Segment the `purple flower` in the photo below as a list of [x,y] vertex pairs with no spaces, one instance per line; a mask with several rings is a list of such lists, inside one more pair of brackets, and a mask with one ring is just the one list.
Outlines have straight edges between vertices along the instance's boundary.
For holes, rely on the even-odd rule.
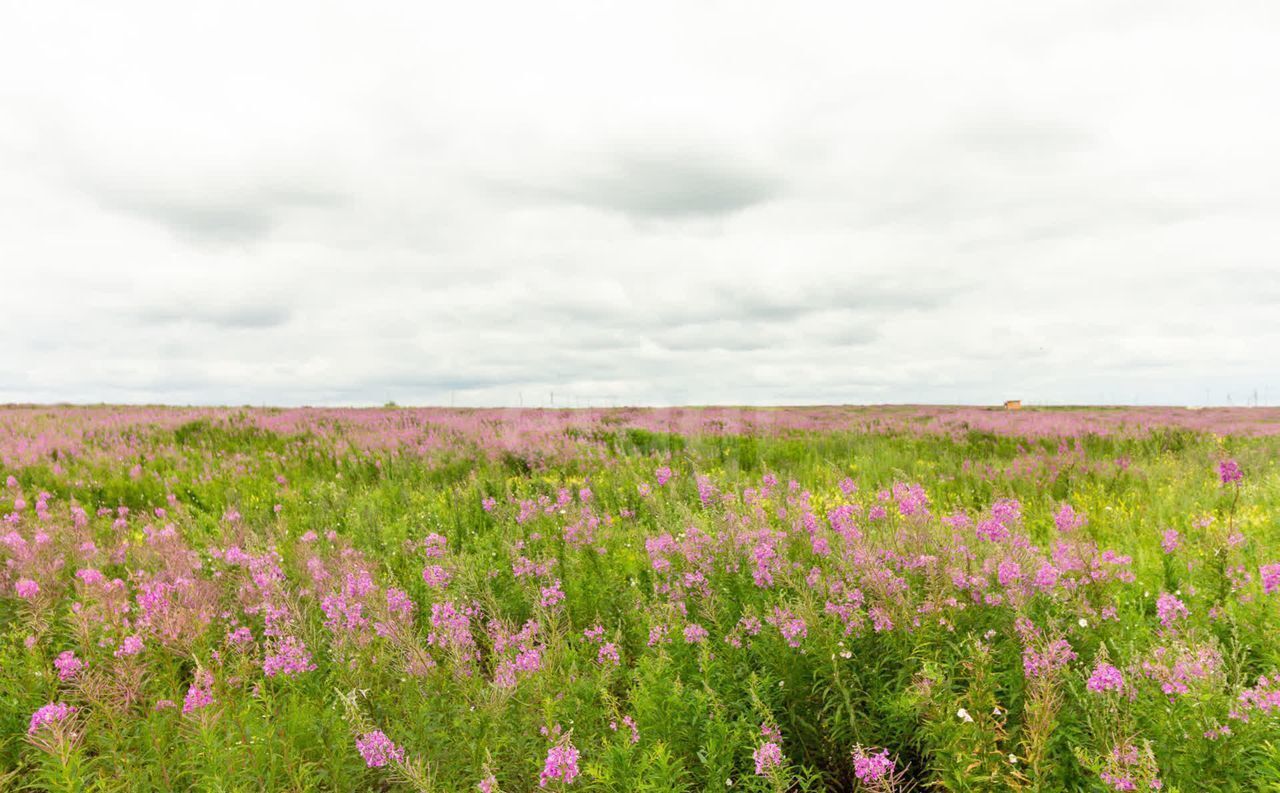
[[609,642],[601,645],[598,650],[597,661],[602,665],[611,665],[616,666],[620,664],[620,657],[617,643]]
[[1005,559],[999,563],[997,570],[997,577],[999,582],[1002,587],[1009,588],[1021,581],[1023,574],[1020,564],[1015,559]]
[[1171,554],[1178,549],[1180,542],[1179,532],[1175,529],[1170,528],[1165,531],[1162,537],[1161,546],[1166,554]]
[[1280,564],[1269,564],[1260,566],[1260,573],[1264,594],[1269,594],[1280,589]]
[[1080,515],[1068,504],[1064,503],[1056,514],[1054,519],[1055,525],[1059,532],[1064,533],[1069,533],[1074,531],[1082,526],[1087,522],[1084,516]]
[[317,669],[304,643],[292,636],[287,636],[275,647],[275,653],[267,656],[263,662],[263,669],[266,677],[272,677],[278,674],[289,677]]
[[76,657],[74,651],[68,650],[59,654],[55,660],[54,665],[58,672],[59,678],[64,682],[72,679],[84,668],[85,664],[82,660]]
[[451,574],[443,565],[431,564],[423,568],[422,576],[425,583],[430,587],[440,589],[444,588],[449,582],[451,578]]
[[37,582],[31,579],[19,579],[14,586],[17,596],[25,600],[32,600],[39,594],[40,588]]
[[551,607],[559,603],[564,600],[565,594],[561,588],[561,581],[557,578],[551,585],[540,589],[540,604],[544,607]]
[[539,786],[545,788],[550,781],[558,779],[562,780],[565,785],[570,784],[579,774],[578,764],[579,752],[568,740],[551,747],[548,751],[543,770],[540,775]]
[[880,781],[893,774],[895,767],[895,763],[889,756],[887,749],[882,749],[874,754],[860,746],[853,749],[855,777],[864,784],[871,785]]
[[1178,620],[1188,616],[1189,612],[1185,604],[1174,594],[1164,592],[1159,595],[1156,605],[1157,613],[1162,626],[1169,627]]
[[357,749],[369,768],[384,767],[390,762],[399,763],[403,762],[405,757],[403,749],[392,742],[386,734],[379,730],[367,732],[356,740]]
[[185,697],[182,709],[182,714],[186,715],[214,704],[211,690],[213,682],[212,675],[206,671],[201,670],[196,673],[195,681],[189,687]]
[[34,735],[40,730],[67,720],[77,709],[64,703],[59,702],[46,704],[34,712],[30,719],[28,734]]
[[780,745],[774,741],[768,741],[757,748],[753,753],[753,759],[755,763],[755,774],[765,777],[772,769],[782,766],[784,758]]
[[1078,657],[1066,639],[1057,639],[1048,643],[1039,651],[1031,647],[1026,647],[1023,654],[1024,668],[1024,675],[1028,678],[1034,678],[1047,676],[1066,666]]
[[704,627],[697,623],[692,623],[684,628],[683,635],[687,644],[697,644],[705,641],[708,636],[708,632]]
[[1107,663],[1099,662],[1095,667],[1086,685],[1087,689],[1096,693],[1115,692],[1123,691],[1125,684],[1123,676],[1119,669]]
[[1228,458],[1219,462],[1218,470],[1220,479],[1223,484],[1243,481],[1243,473],[1238,463],[1234,459]]
[[122,641],[119,647],[114,653],[115,657],[126,657],[135,655],[143,651],[144,644],[140,636],[135,634],[125,637]]

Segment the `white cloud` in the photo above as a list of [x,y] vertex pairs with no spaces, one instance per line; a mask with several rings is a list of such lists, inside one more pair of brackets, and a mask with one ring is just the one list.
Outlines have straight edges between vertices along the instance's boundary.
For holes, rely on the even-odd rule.
[[6,308],[0,400],[474,404],[615,403],[996,401],[1189,403],[1280,399],[1280,229],[1279,115],[1270,99],[1280,64],[1280,26],[1268,7],[1199,2],[816,4],[800,7],[743,2],[394,4],[226,3],[203,10],[162,3],[8,5],[0,15],[0,265]]

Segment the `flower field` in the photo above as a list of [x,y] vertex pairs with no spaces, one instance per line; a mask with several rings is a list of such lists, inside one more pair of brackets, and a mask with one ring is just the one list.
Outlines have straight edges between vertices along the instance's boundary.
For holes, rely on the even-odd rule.
[[869,408],[606,410],[315,410],[9,406],[0,419],[0,789],[71,791],[927,791],[1280,790],[1280,410]]

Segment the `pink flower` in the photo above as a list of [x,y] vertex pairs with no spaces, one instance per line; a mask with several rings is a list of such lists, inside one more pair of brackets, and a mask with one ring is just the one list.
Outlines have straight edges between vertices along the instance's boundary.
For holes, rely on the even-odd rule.
[[31,579],[19,579],[14,586],[17,596],[25,600],[32,600],[39,594],[40,588],[37,582]]
[[1115,692],[1123,691],[1125,684],[1123,676],[1119,669],[1109,664],[1098,662],[1086,684],[1087,689],[1096,693]]
[[697,644],[705,641],[708,636],[708,632],[704,627],[697,623],[691,623],[684,628],[683,635],[687,644]]
[[1024,668],[1024,675],[1028,678],[1045,677],[1065,667],[1078,657],[1066,639],[1057,639],[1048,643],[1039,651],[1031,647],[1026,647],[1023,654]]
[[1185,604],[1176,596],[1170,593],[1164,592],[1158,596],[1156,606],[1159,619],[1163,627],[1170,627],[1178,620],[1188,616],[1189,612]]
[[666,466],[662,466],[655,470],[655,477],[659,486],[663,486],[672,478],[673,474],[672,469]]
[[85,664],[82,660],[76,657],[74,651],[68,650],[59,654],[55,660],[54,665],[58,672],[59,678],[64,682],[72,679],[84,668]]
[[784,761],[784,757],[780,745],[773,741],[768,741],[757,748],[753,753],[753,759],[755,763],[755,774],[765,777],[772,769],[780,767]]
[[1179,532],[1175,529],[1170,528],[1165,531],[1162,538],[1161,546],[1166,554],[1171,554],[1176,551],[1180,544]]
[[[182,713],[186,715],[214,704],[214,700],[208,687],[212,680],[201,681],[198,674],[197,682],[190,685],[186,694],[182,708]],[[206,682],[202,687],[201,682]]]
[[403,762],[405,757],[403,749],[395,744],[386,734],[379,730],[375,730],[364,734],[356,740],[356,747],[369,768],[382,767],[391,762],[398,763]]
[[1280,564],[1268,564],[1260,566],[1260,575],[1263,587],[1264,594],[1270,594],[1280,589]]
[[864,784],[871,785],[880,781],[893,774],[895,767],[894,761],[889,757],[887,749],[882,749],[876,754],[860,746],[853,749],[855,777]]
[[1064,503],[1056,514],[1054,519],[1055,525],[1059,532],[1064,533],[1069,533],[1074,531],[1082,526],[1087,522],[1084,516],[1077,514],[1069,504]]
[[1227,458],[1219,462],[1218,470],[1220,479],[1223,484],[1243,481],[1243,473],[1238,463],[1233,459]]
[[609,665],[618,666],[620,663],[620,657],[617,643],[609,642],[601,645],[598,650],[597,662],[603,665]]
[[578,764],[579,752],[570,741],[566,740],[549,749],[540,777],[539,786],[545,788],[550,781],[558,779],[563,781],[566,785],[571,783],[580,774]]
[[136,655],[144,650],[144,643],[140,636],[135,634],[125,637],[122,641],[118,649],[114,652],[114,656],[119,658]]
[[46,704],[35,711],[30,718],[28,733],[32,735],[45,728],[66,721],[77,709],[64,703],[59,702]]
[[306,648],[304,643],[292,636],[287,636],[275,647],[275,653],[267,656],[263,662],[263,669],[266,677],[273,677],[278,674],[287,677],[292,677],[307,671],[312,671],[317,668]]
[[551,607],[559,603],[564,600],[565,594],[561,588],[561,581],[557,578],[551,585],[540,589],[540,604],[544,607]]
[[430,587],[440,589],[445,588],[451,579],[451,574],[443,565],[433,564],[426,566],[423,570],[422,575],[424,582]]

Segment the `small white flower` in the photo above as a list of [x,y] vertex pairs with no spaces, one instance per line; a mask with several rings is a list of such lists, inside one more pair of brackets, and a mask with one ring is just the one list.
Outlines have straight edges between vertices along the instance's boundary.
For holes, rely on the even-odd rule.
[[967,723],[972,722],[973,719],[966,709],[962,707],[958,710],[956,714],[959,719]]
[[1088,628],[1088,621],[1084,618],[1080,618],[1078,621],[1078,625],[1082,628]]
[[1012,753],[1008,755],[1008,759],[1011,764],[1017,764],[1018,760],[1016,756]]

